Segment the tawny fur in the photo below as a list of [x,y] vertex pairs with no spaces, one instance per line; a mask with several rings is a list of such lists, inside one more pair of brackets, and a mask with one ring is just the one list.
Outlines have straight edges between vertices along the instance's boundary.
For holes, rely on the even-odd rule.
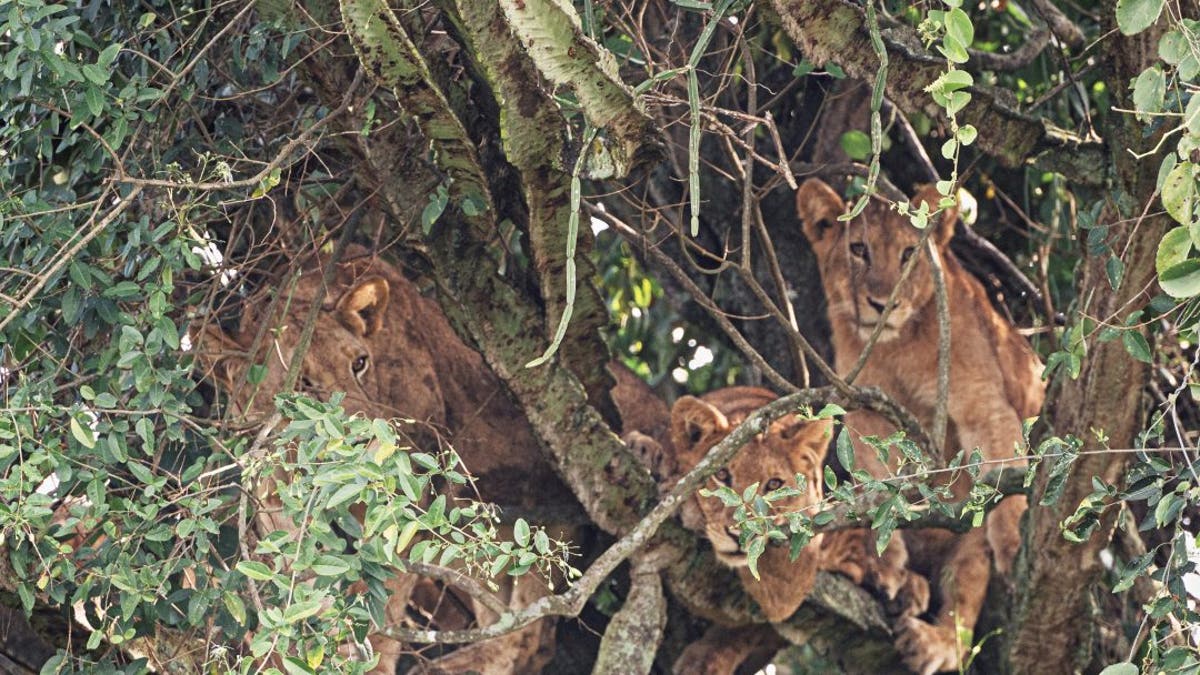
[[[542,456],[530,427],[502,383],[475,352],[460,340],[438,305],[425,297],[396,267],[358,247],[351,247],[344,262],[336,266],[317,317],[311,345],[303,357],[298,388],[322,399],[342,390],[346,412],[386,418],[412,418],[437,431],[422,439],[433,444],[439,435],[449,441],[475,476],[482,499],[506,505],[529,506],[537,504],[579,509],[577,501]],[[312,262],[293,285],[282,283],[273,314],[268,301],[246,302],[239,330],[230,336],[211,326],[204,331],[198,348],[199,359],[238,412],[257,419],[273,408],[272,396],[282,388],[287,369],[329,262],[323,255]],[[546,620],[526,629],[470,648],[470,654],[489,654],[489,673],[528,672],[546,661],[546,639],[553,640],[553,622]],[[277,503],[271,481],[264,481],[255,489],[262,502],[255,528],[264,533],[275,530],[294,531],[297,526],[272,514]],[[401,573],[389,586],[391,594],[387,611],[388,623],[403,624],[415,577]],[[520,590],[514,590],[512,577],[501,577],[501,594],[519,607],[546,593],[545,585],[532,578],[521,579]],[[375,651],[383,655],[374,673],[391,674],[405,645],[377,634],[370,636]],[[443,672],[463,672],[471,656],[455,652],[429,666]],[[245,381],[251,363],[265,364],[266,376],[256,389]],[[480,605],[472,608],[476,621],[495,620]],[[263,335],[257,354],[249,354],[260,331]]]
[[[877,386],[913,413],[927,429],[931,426],[936,400],[938,327],[932,272],[923,252],[916,250],[920,233],[902,216],[876,200],[848,224],[836,220],[847,209],[839,196],[819,179],[809,179],[797,191],[797,210],[818,261],[828,306],[837,371],[845,375],[859,357],[900,274],[906,254],[920,257],[855,385]],[[962,449],[980,449],[990,468],[1025,465],[1019,450],[1022,419],[1039,413],[1044,394],[1039,359],[1013,326],[993,309],[981,284],[963,269],[948,248],[958,212],[951,208],[932,220],[934,248],[944,270],[951,323],[950,387],[947,412],[953,433],[944,447],[948,458]],[[900,645],[907,664],[917,672],[930,673],[956,669],[967,645],[958,643],[955,628],[973,629],[988,586],[989,551],[999,572],[1008,574],[1020,543],[1019,519],[1026,506],[1024,497],[1009,497],[989,515],[984,530],[956,537],[944,532],[924,531],[905,534],[914,567],[940,579],[941,609],[933,625],[911,617],[904,622]],[[855,433],[856,463],[878,478],[895,468],[881,465],[874,451],[857,440],[860,435],[889,435],[895,427],[871,412],[854,412],[844,420]],[[914,207],[925,201],[935,208],[939,195],[927,187],[913,201]],[[969,479],[964,475],[951,487],[959,498],[970,489]]]
[[[908,614],[924,611],[928,593],[920,576],[908,574],[902,542],[889,546],[883,557],[876,556],[869,531],[851,530],[816,536],[792,562],[787,546],[768,546],[757,563],[761,579],[754,579],[747,566],[745,555],[740,546],[731,508],[726,507],[716,498],[696,495],[683,507],[683,524],[704,533],[711,543],[719,561],[736,569],[746,591],[759,605],[767,621],[778,622],[791,616],[811,592],[818,570],[841,571],[857,583],[865,583],[906,604]],[[714,488],[724,484],[739,493],[755,482],[762,493],[773,479],[781,486],[797,487],[796,474],[804,476],[803,494],[774,502],[781,513],[803,511],[812,514],[823,499],[822,467],[831,433],[831,422],[784,418],[773,423],[766,432],[754,437],[705,487]],[[684,396],[671,409],[671,435],[667,444],[629,430],[626,437],[642,447],[641,453],[655,466],[674,464],[677,475],[690,470],[752,412],[777,398],[771,391],[750,387],[733,387],[714,391],[700,398]],[[773,643],[779,637],[763,638],[765,626],[715,628],[700,641],[688,647],[675,665],[675,672],[687,673],[703,664],[702,673],[732,673],[763,640]],[[672,455],[669,460],[656,459],[661,454]],[[678,476],[668,476],[669,484]]]

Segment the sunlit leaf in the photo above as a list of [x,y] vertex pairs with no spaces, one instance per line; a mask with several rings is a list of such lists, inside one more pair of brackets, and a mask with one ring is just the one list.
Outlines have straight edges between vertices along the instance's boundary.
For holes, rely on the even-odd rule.
[[1118,27],[1124,35],[1133,35],[1139,33],[1151,26],[1158,18],[1165,3],[1165,0],[1118,0],[1116,6],[1116,15]]

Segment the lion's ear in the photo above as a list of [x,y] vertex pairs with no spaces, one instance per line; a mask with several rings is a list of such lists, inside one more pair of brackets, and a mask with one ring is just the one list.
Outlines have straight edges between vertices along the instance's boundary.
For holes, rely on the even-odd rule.
[[728,431],[730,427],[727,419],[717,408],[697,398],[690,396],[685,396],[677,400],[671,410],[671,439],[676,451],[682,455],[689,454],[700,440],[711,433],[719,433]]
[[358,335],[364,337],[374,334],[382,327],[390,295],[389,283],[383,278],[376,276],[361,281],[340,298],[335,307],[337,314],[344,325]]
[[[956,224],[959,217],[959,207],[956,199],[955,205],[947,208],[940,214],[939,219],[930,224],[938,229],[932,234],[936,246],[940,249],[944,248],[953,236]],[[918,207],[923,202],[928,204],[930,212],[936,210],[942,197],[935,185],[929,184],[921,187],[913,198],[912,203],[914,207]]]
[[246,349],[215,324],[208,324],[201,329],[198,336],[192,340],[196,364],[201,368],[204,378],[212,381],[217,388],[225,392],[232,392],[241,381],[248,364]]
[[809,178],[798,189],[796,195],[796,213],[803,222],[804,234],[815,248],[818,243],[832,241],[831,235],[844,225],[838,218],[845,210],[845,204],[841,197],[827,184],[818,178]]
[[832,429],[832,421],[827,420],[804,420],[798,421],[792,420],[776,422],[780,425],[779,432],[781,438],[795,446],[807,446],[819,449],[820,458],[824,458],[831,435]]

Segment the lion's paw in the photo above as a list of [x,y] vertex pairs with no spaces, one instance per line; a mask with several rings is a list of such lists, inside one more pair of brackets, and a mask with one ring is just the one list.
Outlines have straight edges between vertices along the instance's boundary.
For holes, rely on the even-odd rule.
[[904,616],[896,624],[897,634],[896,647],[907,667],[914,672],[923,675],[931,675],[935,673],[959,670],[963,647],[959,645],[953,628],[930,624],[912,616]]
[[702,640],[688,645],[674,663],[672,672],[677,675],[729,675],[735,672],[745,655],[738,652],[709,644]]
[[929,606],[931,594],[929,583],[925,577],[914,572],[909,572],[895,593],[889,596],[889,609],[893,615],[904,617],[913,617],[918,616],[926,612]]
[[675,461],[657,440],[638,431],[631,431],[623,435],[622,439],[639,462],[657,483],[661,484],[675,473]]

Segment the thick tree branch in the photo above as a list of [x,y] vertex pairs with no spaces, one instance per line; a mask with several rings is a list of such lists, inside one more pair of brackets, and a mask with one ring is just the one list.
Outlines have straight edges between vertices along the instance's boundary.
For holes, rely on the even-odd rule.
[[[1097,183],[1094,167],[1102,165],[1100,148],[1044,120],[1023,115],[1005,103],[992,90],[976,87],[971,89],[972,100],[958,116],[959,122],[973,124],[979,131],[978,146],[1009,167],[1021,166],[1040,154],[1051,151],[1061,170],[1074,180],[1088,184]],[[861,7],[845,0],[772,0],[785,31],[810,59],[820,65],[832,61],[843,67],[849,75],[866,81],[874,77],[878,64],[871,48],[865,14]],[[913,31],[907,27],[893,26],[882,31],[890,59],[886,91],[888,98],[906,112],[920,111],[936,119],[942,112],[923,90],[945,70],[945,61],[925,52]]]

